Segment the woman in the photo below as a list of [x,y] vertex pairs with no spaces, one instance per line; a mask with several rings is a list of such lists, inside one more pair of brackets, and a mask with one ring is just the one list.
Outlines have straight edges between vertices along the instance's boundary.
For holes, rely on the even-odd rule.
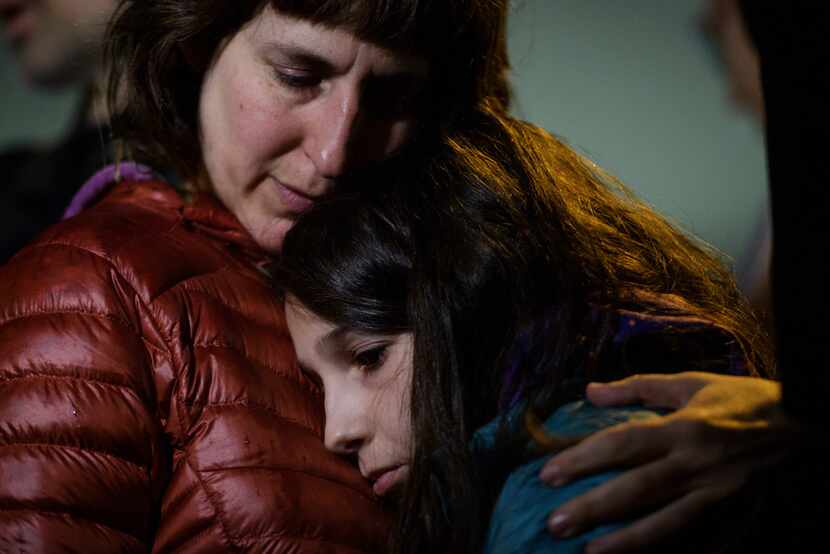
[[240,1],[128,0],[119,5],[108,40],[112,97],[122,107],[113,125],[132,153],[164,170],[175,170],[189,193],[182,194],[150,172],[125,163],[89,183],[71,209],[79,214],[52,228],[0,269],[0,500],[0,550],[100,552],[385,551],[388,519],[355,469],[323,448],[320,394],[297,370],[280,303],[275,299],[264,268],[298,215],[331,190],[345,173],[399,153],[415,158],[449,128],[463,126],[468,108],[485,99],[506,109],[504,26],[507,2],[394,0]]
[[[401,552],[477,552],[481,547],[492,501],[507,473],[539,454],[524,447],[540,429],[520,423],[546,420],[554,430],[583,434],[632,416],[626,413],[596,414],[588,407],[569,407],[569,416],[555,410],[581,396],[588,380],[606,380],[642,371],[673,372],[679,368],[718,371],[729,374],[768,374],[769,352],[729,273],[713,257],[636,200],[613,188],[613,181],[547,133],[484,108],[469,132],[452,135],[426,167],[388,166],[387,171],[355,177],[362,191],[316,206],[289,233],[274,276],[287,295],[286,316],[301,366],[323,386],[326,411],[325,446],[355,460],[379,496],[402,491],[396,547]],[[486,548],[494,552],[521,552],[537,546],[559,552],[578,552],[594,534],[555,544],[543,525],[550,507],[587,487],[582,482],[559,496],[534,477],[539,465],[509,477],[494,515]],[[474,431],[499,414],[506,416],[479,432],[470,450]],[[691,550],[706,548],[711,532]]]

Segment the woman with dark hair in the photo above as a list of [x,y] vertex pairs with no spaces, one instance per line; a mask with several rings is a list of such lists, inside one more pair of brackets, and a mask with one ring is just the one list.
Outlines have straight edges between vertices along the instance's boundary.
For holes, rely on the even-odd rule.
[[[689,368],[735,375],[769,375],[771,364],[767,342],[729,274],[708,250],[676,230],[600,170],[544,131],[484,107],[470,131],[451,135],[426,165],[412,167],[393,164],[352,180],[358,190],[322,203],[307,213],[288,234],[273,275],[286,296],[286,316],[301,367],[323,387],[326,411],[325,444],[330,450],[354,459],[378,496],[401,497],[395,547],[400,552],[518,552],[533,550],[579,552],[590,539],[609,530],[609,526],[556,542],[544,524],[551,508],[608,477],[550,489],[537,478],[540,451],[556,450],[611,423],[655,415],[646,411],[599,411],[586,404],[569,404],[583,398],[585,385],[646,371],[668,373]],[[689,550],[700,551],[720,539],[706,533]],[[490,512],[497,494],[502,494],[491,519]]]
[[85,552],[385,551],[389,520],[358,471],[325,449],[319,438],[324,423],[319,393],[297,369],[280,301],[274,297],[266,268],[296,218],[334,188],[346,173],[396,155],[416,159],[444,134],[463,126],[471,109],[483,100],[505,111],[509,100],[504,39],[507,0],[122,0],[106,41],[112,78],[109,86],[115,136],[135,158],[176,174],[183,185],[179,191],[146,167],[123,160],[86,184],[70,207],[67,220],[48,230],[0,270],[0,551]]

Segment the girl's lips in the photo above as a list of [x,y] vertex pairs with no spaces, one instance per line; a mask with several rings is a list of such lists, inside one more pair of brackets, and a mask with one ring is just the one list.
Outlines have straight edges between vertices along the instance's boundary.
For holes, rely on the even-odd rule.
[[382,474],[373,484],[373,491],[375,495],[380,496],[384,495],[395,486],[403,482],[408,474],[409,469],[408,465],[404,465],[392,469]]
[[276,186],[280,200],[284,207],[290,212],[297,214],[303,213],[313,206],[315,199],[300,192],[284,184],[272,176],[273,181]]

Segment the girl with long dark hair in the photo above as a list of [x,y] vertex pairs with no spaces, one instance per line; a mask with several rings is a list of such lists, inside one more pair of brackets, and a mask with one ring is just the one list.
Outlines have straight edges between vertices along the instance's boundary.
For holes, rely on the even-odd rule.
[[[326,412],[325,441],[329,449],[354,459],[378,496],[400,500],[395,549],[399,552],[474,552],[484,546],[491,551],[521,551],[536,547],[581,548],[592,534],[555,544],[543,527],[552,499],[520,505],[544,489],[529,467],[541,453],[567,446],[586,433],[632,417],[655,417],[645,412],[600,412],[579,401],[589,381],[614,379],[639,372],[668,372],[693,369],[765,376],[771,370],[768,346],[729,273],[709,250],[683,234],[629,194],[615,180],[540,128],[501,116],[484,106],[467,132],[451,136],[435,151],[429,164],[406,168],[400,161],[355,177],[354,187],[309,211],[288,234],[273,274],[286,296],[287,319],[302,369],[324,389]],[[571,495],[591,484],[575,483]],[[490,512],[498,494],[502,496],[491,519]],[[524,529],[524,537],[506,532]]]

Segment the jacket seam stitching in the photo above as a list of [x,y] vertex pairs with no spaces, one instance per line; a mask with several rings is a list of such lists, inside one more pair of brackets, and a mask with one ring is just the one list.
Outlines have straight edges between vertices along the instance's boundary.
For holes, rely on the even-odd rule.
[[[30,368],[28,373],[22,375],[8,376],[0,375],[0,384],[13,381],[32,379],[49,379],[79,381],[95,385],[126,390],[137,400],[143,403],[139,395],[137,394],[132,385],[123,383],[114,383],[92,377],[42,372]],[[97,371],[97,368],[72,365],[66,367],[91,371]],[[54,370],[62,366],[52,364],[44,366],[49,369]]]
[[138,470],[144,477],[148,477],[146,465],[116,454],[93,448],[55,443],[31,442],[26,441],[22,442],[14,442],[0,443],[0,449],[16,447],[20,446],[25,447],[58,448],[56,449],[76,450],[112,459],[129,465]]
[[300,535],[288,532],[276,532],[245,538],[241,537],[237,540],[241,543],[249,543],[254,541],[267,540],[277,538],[286,538],[300,542],[307,543],[324,543],[329,545],[333,545],[344,548],[351,552],[361,553],[366,551],[344,543],[340,541],[330,540],[315,537],[313,538]]
[[[114,260],[106,256],[99,252],[83,246],[59,240],[52,240],[46,243],[34,244],[30,248],[45,248],[55,246],[60,246],[77,250],[89,254],[94,257],[101,260],[114,271],[117,276],[125,283],[129,285],[130,289],[145,307],[149,308],[149,304],[142,299],[135,287],[133,281],[124,276],[116,264]],[[111,317],[125,323],[127,327],[133,331],[137,337],[143,338],[143,335],[127,321],[112,315],[107,314],[102,317]],[[160,333],[168,347],[168,356],[170,356],[169,347],[169,339]],[[158,328],[155,319],[149,316],[149,309],[148,310],[148,316],[154,322],[154,327]],[[165,235],[169,234],[170,228],[163,233],[159,233],[159,235]]]
[[204,492],[214,512],[222,534],[229,546],[232,546],[234,550],[238,550],[238,547],[231,535],[220,511],[218,503],[214,500],[215,493],[213,493],[204,481],[199,471],[194,466],[188,452],[185,452],[185,462],[193,473],[200,487]]
[[[184,288],[190,292],[195,292],[188,286],[195,280],[235,269],[226,261],[221,265],[208,271],[191,275],[173,283],[150,298],[150,302],[154,302],[162,296],[179,288]],[[176,219],[167,230],[158,234],[170,235],[178,229],[184,229],[184,222],[188,219],[178,211]],[[207,242],[213,250],[218,251],[222,254],[228,255],[227,249],[223,249],[217,244],[217,240],[205,235],[201,233],[197,233],[200,238],[208,238]],[[255,281],[262,286],[264,282],[244,274],[239,275],[247,280]],[[229,257],[236,259],[232,255]]]
[[160,511],[160,520],[163,521],[166,517],[175,512],[190,499],[192,498],[193,494],[200,490],[200,484],[197,482],[194,483],[186,487],[179,493],[175,499],[162,509]]
[[353,492],[363,498],[374,503],[374,499],[363,492],[350,485],[332,478],[322,475],[318,473],[281,465],[282,466],[245,466],[223,467],[212,469],[202,469],[201,473],[219,473],[225,471],[243,471],[280,472],[298,473],[302,474],[343,487]]
[[60,516],[67,516],[73,519],[85,522],[95,527],[107,529],[131,540],[138,545],[145,548],[149,546],[146,542],[132,533],[128,532],[79,514],[65,510],[53,510],[37,508],[9,508],[0,506],[0,512],[26,512],[55,517]]
[[28,318],[34,318],[43,316],[60,315],[79,315],[99,318],[111,320],[119,324],[135,335],[140,338],[140,334],[136,330],[128,321],[114,314],[103,312],[94,312],[79,308],[77,309],[43,310],[36,310],[17,315],[0,321],[0,325],[4,325]]
[[[30,248],[46,248],[56,246],[60,246],[84,252],[104,262],[122,281],[128,285],[131,291],[135,293],[135,297],[147,308],[148,316],[152,320],[154,328],[159,329],[154,318],[149,315],[149,304],[143,300],[135,288],[134,283],[123,274],[113,260],[99,252],[83,246],[66,242],[61,240],[50,240],[49,242],[33,244]],[[56,313],[87,313],[113,319],[119,321],[135,334],[136,338],[145,339],[139,329],[135,328],[130,322],[111,314],[103,314],[92,312],[85,312],[81,310],[60,310],[53,312],[44,312],[49,314]],[[159,333],[168,348],[167,356],[172,359],[169,347],[169,340],[163,333]],[[168,230],[159,234],[169,234]]]
[[[215,341],[211,342],[194,342],[192,347],[206,349],[211,348],[228,349],[240,354],[248,361],[259,367],[267,370],[273,373],[277,377],[288,381],[304,391],[309,393],[314,396],[315,400],[319,401],[322,395],[317,390],[306,384],[301,379],[292,379],[287,373],[285,369],[272,366],[251,357],[248,352],[237,346],[232,344]],[[291,367],[295,367],[293,363]]]
[[218,274],[228,269],[228,265],[223,265],[204,272],[198,272],[182,278],[182,279],[170,284],[162,290],[159,291],[150,298],[150,302],[154,302],[160,299],[167,294],[175,292],[180,289],[184,289],[190,292],[195,291],[188,286],[190,282]]
[[275,409],[258,402],[242,401],[215,403],[196,401],[184,402],[189,408],[198,407],[202,410],[212,411],[219,409],[233,407],[240,407],[263,411],[275,416],[282,421],[292,424],[311,434],[318,439],[320,438],[312,427],[294,418],[292,418],[280,413]]
[[[35,245],[41,247],[55,245],[73,248],[87,253],[105,262],[123,282],[127,284],[137,300],[145,308],[144,312],[151,325],[161,338],[167,350],[160,353],[171,362],[171,367],[175,367],[173,363],[174,358],[170,345],[171,341],[162,330],[153,316],[150,307],[152,299],[148,302],[138,294],[133,282],[124,276],[113,260],[98,252],[82,246],[55,240],[48,243]],[[151,381],[155,383],[156,369],[152,361],[152,357],[146,347],[151,344],[139,330],[128,324],[128,328],[132,330],[145,346],[147,364]],[[170,227],[157,235],[169,235],[178,223],[178,218]],[[153,414],[158,408],[158,399],[153,389],[154,404]],[[186,419],[181,418],[182,414],[180,413],[181,422],[190,422]],[[159,351],[159,349],[153,345],[155,351]],[[178,371],[173,373],[178,377]]]
[[[191,294],[196,294],[205,297],[247,320],[252,322],[261,327],[269,327],[269,323],[258,320],[242,310],[236,307],[231,305],[219,297],[206,291],[190,286],[190,280],[178,284],[173,287],[181,287]],[[201,274],[190,279],[193,279],[210,274]],[[221,272],[218,270],[211,273],[213,274]],[[225,270],[228,268],[224,267],[220,270]],[[172,288],[167,290],[172,292]]]
[[[238,544],[243,543],[248,545],[256,541],[268,540],[276,538],[288,538],[300,542],[306,543],[310,542],[315,543],[322,543],[330,545],[341,546],[352,552],[361,553],[365,551],[339,541],[317,537],[306,537],[286,530],[260,535],[227,535],[234,541],[235,545],[238,549]],[[207,527],[188,537],[171,551],[171,553],[176,553],[188,551],[188,546],[203,536],[209,534],[215,526],[210,523]]]
[[[152,327],[158,332],[167,350],[163,355],[170,361],[172,366],[173,358],[169,339],[161,330],[148,305],[137,291],[134,282],[126,277],[120,270],[113,259],[91,249],[77,244],[73,244],[62,240],[50,240],[49,242],[34,244],[32,248],[42,248],[58,246],[75,250],[86,253],[103,262],[129,289],[133,294],[132,298],[141,303]],[[102,317],[109,317],[124,324],[144,346],[144,367],[143,376],[148,377],[150,385],[148,391],[151,396],[146,406],[142,401],[142,405],[150,415],[156,414],[159,404],[155,387],[156,369],[153,363],[153,359],[146,345],[148,344],[140,328],[133,326],[130,322],[116,316],[107,314]],[[148,480],[152,481],[152,460],[146,467],[146,472],[148,476]],[[121,297],[119,290],[113,282],[112,291],[116,296]],[[175,225],[175,223],[162,234],[167,234]],[[158,423],[158,417],[154,418]]]
[[[180,540],[178,545],[170,551],[173,554],[187,550],[189,545],[207,534],[211,533],[215,526],[213,522],[209,522],[207,526],[199,531],[189,536],[184,538],[184,540]],[[198,482],[194,487],[199,490]]]

